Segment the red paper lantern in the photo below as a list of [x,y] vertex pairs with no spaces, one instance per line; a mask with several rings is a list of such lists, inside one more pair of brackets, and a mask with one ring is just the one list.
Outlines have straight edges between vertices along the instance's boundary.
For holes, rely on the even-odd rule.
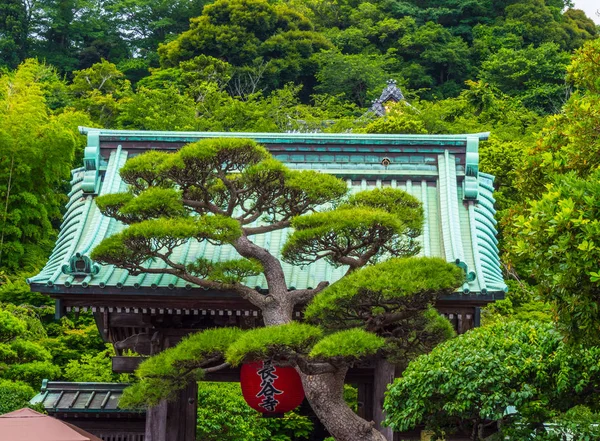
[[305,397],[300,377],[294,368],[274,366],[269,362],[260,361],[251,363],[243,364],[241,368],[240,381],[244,398],[250,407],[262,413],[275,413],[279,414],[291,411],[300,405]]

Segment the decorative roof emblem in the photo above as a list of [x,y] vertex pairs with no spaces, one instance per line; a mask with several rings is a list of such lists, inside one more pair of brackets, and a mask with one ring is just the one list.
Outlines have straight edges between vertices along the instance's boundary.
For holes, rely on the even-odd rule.
[[83,255],[78,252],[69,259],[69,263],[62,266],[61,270],[63,274],[75,276],[86,276],[90,275],[92,276],[98,274],[100,267],[96,264],[87,256]]
[[374,100],[370,110],[377,116],[384,116],[386,113],[386,109],[385,104],[390,101],[395,102],[405,101],[405,97],[400,89],[397,85],[396,81],[392,79],[387,81],[387,85],[378,99]]

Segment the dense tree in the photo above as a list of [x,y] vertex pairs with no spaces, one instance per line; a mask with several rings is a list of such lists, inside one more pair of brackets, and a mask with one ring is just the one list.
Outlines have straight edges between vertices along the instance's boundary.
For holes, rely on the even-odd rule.
[[598,221],[600,214],[600,202],[598,201],[600,173],[594,172],[585,180],[570,174],[556,176],[554,182],[547,186],[547,191],[537,200],[531,201],[522,213],[513,219],[514,226],[510,227],[513,261],[521,266],[522,271],[533,277],[544,298],[552,302],[555,306],[559,322],[567,334],[577,339],[581,338],[596,343],[600,328],[600,317],[598,305],[600,301],[600,275],[598,275],[598,250],[600,226]]
[[516,187],[530,197],[527,202],[515,208],[506,223],[510,231],[508,247],[512,262],[520,272],[532,278],[538,286],[542,296],[553,304],[561,329],[572,339],[597,344],[599,316],[597,245],[598,193],[598,132],[600,95],[596,77],[600,47],[598,41],[591,41],[577,52],[569,69],[570,76],[578,89],[566,104],[562,113],[551,117],[537,145],[529,151]]
[[553,43],[546,43],[538,47],[530,46],[524,49],[514,49],[502,48],[482,63],[480,74],[481,79],[508,95],[520,99],[525,106],[542,114],[557,113],[568,97],[568,92],[565,81],[566,70],[570,57],[568,53],[560,51],[558,45]]
[[160,1],[152,0],[114,0],[106,5],[106,10],[111,14],[118,25],[118,29],[122,38],[127,41],[132,50],[143,57],[145,67],[152,66],[156,67],[158,60],[157,50],[159,45],[169,40],[173,36],[188,30],[190,19],[201,15],[203,7],[211,1],[207,0],[194,0],[190,1],[180,0],[164,0]]
[[243,399],[240,386],[236,383],[220,383],[200,382],[198,394],[198,413],[196,437],[204,441],[299,441],[308,438],[312,430],[312,423],[307,417],[298,415],[295,411],[288,413],[282,418],[263,418],[255,411],[249,407]]
[[90,121],[84,114],[68,111],[53,116],[44,101],[44,86],[39,74],[44,68],[34,61],[27,61],[14,72],[0,76],[0,196],[1,202],[0,225],[0,267],[12,270],[25,267],[35,268],[51,246],[51,240],[54,224],[60,220],[60,208],[66,198],[56,190],[68,179],[73,158],[84,140],[78,135],[77,126]]
[[42,346],[41,342],[46,336],[45,330],[33,311],[29,308],[19,307],[11,305],[1,305],[0,310],[0,377],[6,379],[25,383],[32,387],[38,388],[44,378],[58,377],[60,373],[60,368],[52,363],[52,357],[49,351]]
[[0,3],[0,67],[16,68],[25,58],[28,50],[29,26],[29,13],[26,4],[21,0],[7,0]]
[[[407,361],[452,334],[451,325],[430,307],[439,294],[449,293],[464,280],[462,270],[439,259],[391,259],[377,265],[360,269],[386,256],[413,256],[419,249],[416,241],[424,218],[419,201],[400,190],[386,189],[359,193],[346,198],[346,183],[332,176],[308,171],[289,170],[249,139],[215,139],[189,144],[175,154],[152,152],[130,159],[119,173],[130,186],[130,192],[103,196],[95,199],[103,213],[129,224],[125,230],[104,240],[91,254],[94,260],[128,269],[133,274],[150,271],[172,274],[208,289],[233,291],[262,310],[265,327],[247,331],[230,328],[202,331],[143,363],[138,370],[140,381],[129,394],[129,402],[157,403],[203,373],[226,365],[261,359],[295,366],[301,376],[306,394],[314,411],[337,440],[381,440],[381,434],[355,414],[343,400],[344,377],[353,362],[368,357]],[[306,289],[288,290],[281,261],[253,241],[255,235],[290,227],[294,228],[282,250],[282,259],[296,266],[324,259],[334,266],[347,265],[349,275],[328,288],[326,280]],[[202,258],[186,266],[170,259],[173,249],[192,239],[211,242],[217,246],[231,245],[242,259],[214,263]],[[270,291],[266,295],[242,283],[246,277],[263,273]],[[304,317],[321,326],[292,322],[293,308],[311,301]],[[153,271],[145,265],[149,258],[161,259],[167,267]],[[341,201],[337,208],[313,213],[316,207]],[[254,221],[260,218],[264,222],[257,226]]]
[[389,57],[378,55],[345,55],[336,50],[329,50],[315,55],[314,57],[319,66],[316,76],[318,83],[316,90],[321,93],[340,95],[346,100],[350,101],[361,107],[366,107],[370,101],[378,97],[390,76],[391,71],[390,66],[393,62]]
[[[562,337],[551,325],[532,322],[504,322],[476,329],[438,346],[430,354],[422,356],[410,364],[402,376],[390,387],[385,404],[389,422],[394,429],[401,431],[423,424],[438,435],[458,431],[474,440],[483,440],[497,427],[503,437],[508,435],[512,439],[557,440],[562,439],[594,439],[598,434],[597,426],[582,418],[583,410],[574,406],[586,406],[588,414],[599,411],[598,402],[593,392],[599,385],[599,348],[570,347],[563,342]],[[547,430],[543,423],[559,422],[558,428]],[[563,430],[572,432],[565,438]]]

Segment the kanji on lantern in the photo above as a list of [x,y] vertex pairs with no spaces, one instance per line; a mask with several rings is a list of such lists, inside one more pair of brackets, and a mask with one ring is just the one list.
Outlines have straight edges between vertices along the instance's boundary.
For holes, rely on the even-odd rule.
[[244,364],[241,369],[240,380],[243,396],[250,407],[262,413],[283,413],[291,411],[300,405],[305,397],[300,377],[294,368],[275,366],[270,361],[258,362]]

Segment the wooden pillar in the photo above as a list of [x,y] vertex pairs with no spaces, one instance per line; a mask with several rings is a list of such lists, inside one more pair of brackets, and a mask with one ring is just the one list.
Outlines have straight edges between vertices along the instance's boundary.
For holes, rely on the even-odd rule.
[[388,384],[392,383],[395,377],[395,366],[392,364],[384,360],[378,360],[375,365],[374,374],[373,397],[373,421],[375,422],[375,426],[385,437],[389,441],[393,441],[393,433],[390,427],[382,427],[381,424],[385,417],[383,409],[383,404]]
[[146,416],[145,437],[145,441],[195,441],[197,410],[197,395],[198,387],[196,381],[189,384],[186,388],[179,392],[177,398],[171,402],[163,400],[156,406],[148,409]]
[[358,398],[357,396],[358,404],[357,414],[364,419],[368,421],[373,421],[373,387],[372,383],[368,382],[362,382],[357,384]]

